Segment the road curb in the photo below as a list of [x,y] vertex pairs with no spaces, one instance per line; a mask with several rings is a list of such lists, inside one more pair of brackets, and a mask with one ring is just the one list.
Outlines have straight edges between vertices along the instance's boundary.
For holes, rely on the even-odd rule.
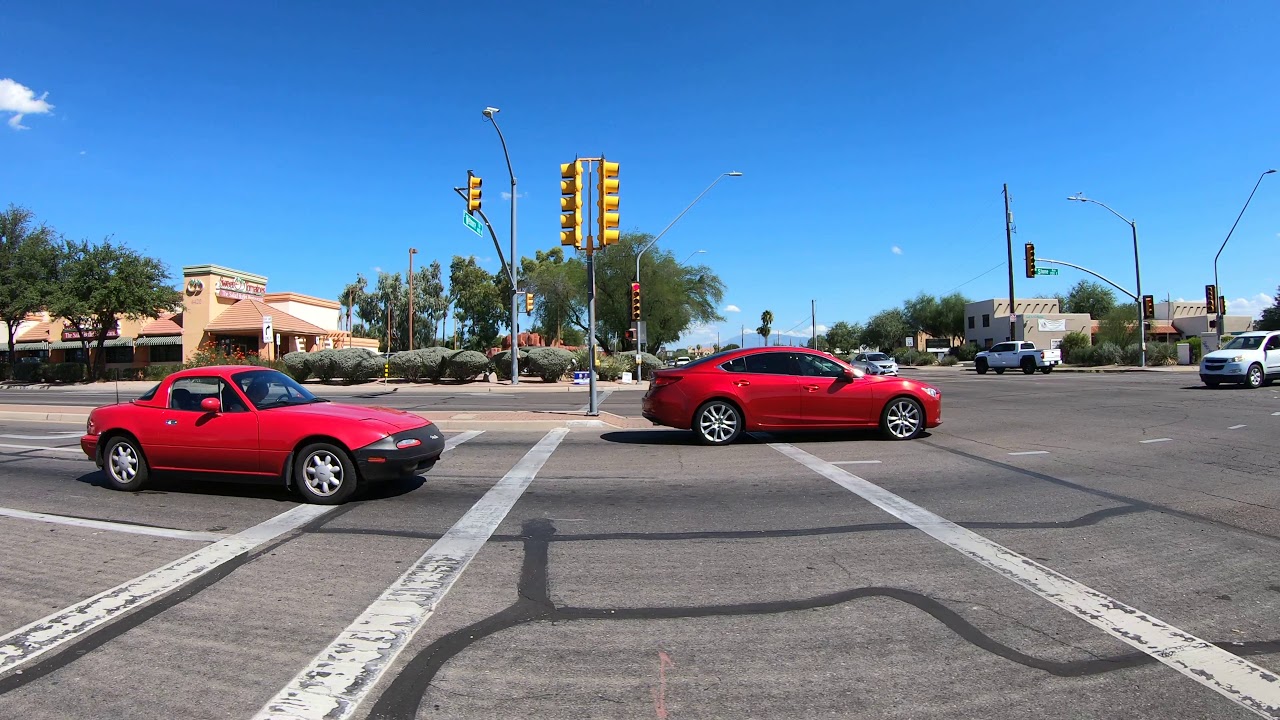
[[[596,417],[581,415],[546,415],[542,413],[517,413],[506,411],[483,412],[476,411],[456,414],[468,416],[456,420],[450,414],[414,413],[430,419],[441,429],[447,432],[470,430],[505,431],[545,431],[558,428],[636,429],[652,428],[652,423],[642,418],[633,418],[602,412]],[[89,409],[60,408],[54,411],[30,411],[0,410],[0,420],[23,422],[42,422],[83,425],[88,421]]]

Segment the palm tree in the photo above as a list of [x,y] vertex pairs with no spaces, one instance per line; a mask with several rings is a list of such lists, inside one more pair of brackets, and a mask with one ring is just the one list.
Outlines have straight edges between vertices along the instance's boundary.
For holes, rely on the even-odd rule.
[[761,316],[761,325],[757,328],[757,332],[761,335],[764,341],[763,345],[767,346],[772,324],[774,319],[773,313],[766,309]]

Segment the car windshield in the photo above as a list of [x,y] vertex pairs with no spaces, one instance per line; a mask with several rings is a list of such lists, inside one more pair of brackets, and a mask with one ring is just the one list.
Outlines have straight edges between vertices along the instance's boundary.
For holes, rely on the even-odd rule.
[[258,410],[265,410],[278,407],[324,402],[325,400],[318,398],[291,378],[278,371],[265,369],[238,373],[232,376],[233,381]]
[[889,356],[883,353],[871,353],[866,356],[869,361],[886,361],[891,359]]
[[1223,347],[1223,349],[1230,350],[1255,350],[1260,349],[1264,336],[1242,336],[1234,338]]

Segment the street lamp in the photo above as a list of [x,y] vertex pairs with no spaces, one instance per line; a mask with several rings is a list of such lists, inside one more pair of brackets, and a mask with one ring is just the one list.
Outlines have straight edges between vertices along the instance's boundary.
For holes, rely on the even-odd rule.
[[681,264],[682,265],[686,263],[694,256],[698,254],[705,254],[707,251],[704,249],[699,249],[690,254]]
[[[1261,174],[1259,178],[1227,235],[1214,260],[1214,284],[1216,292],[1221,296],[1225,296],[1221,289],[1218,277],[1218,260],[1238,223],[1243,215],[1262,180],[1266,175],[1276,173],[1276,169],[1269,169]],[[1219,341],[1223,333],[1224,315],[1222,306],[1215,299],[1216,328]]]
[[413,257],[418,251],[411,247],[409,250],[408,290],[408,350],[413,351],[413,341],[414,337],[413,330],[413,321],[414,317],[413,304]]
[[495,118],[500,109],[488,105],[482,112],[483,116],[492,123],[500,139],[509,173],[511,189],[510,224],[510,243],[509,260],[507,269],[511,286],[510,304],[511,350],[511,385],[519,385],[518,352],[518,318],[516,260],[517,220],[517,181],[513,171],[505,139]]
[[1145,333],[1145,321],[1141,283],[1138,240],[1136,225],[1136,220],[1132,220],[1123,216],[1102,202],[1085,197],[1082,192],[1069,197],[1068,200],[1093,203],[1103,207],[1131,226],[1135,259],[1136,289],[1140,337],[1140,367],[1145,367],[1146,350]]
[[636,255],[636,268],[635,281],[640,283],[640,259],[643,254],[655,244],[656,244],[661,237],[708,192],[724,177],[740,177],[744,173],[737,171],[731,171],[720,175],[705,189],[651,241]]

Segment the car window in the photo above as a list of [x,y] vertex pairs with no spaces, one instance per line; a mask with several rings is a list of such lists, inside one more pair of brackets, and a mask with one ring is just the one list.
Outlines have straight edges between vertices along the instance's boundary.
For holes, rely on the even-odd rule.
[[1019,345],[1022,350],[1034,350],[1035,348],[1033,343],[1024,342]]
[[215,377],[185,377],[174,381],[170,387],[168,408],[175,410],[202,412],[201,403],[205,398],[218,398],[220,388],[220,380]]
[[870,361],[887,361],[891,359],[887,354],[883,353],[871,353],[866,356],[866,359]]
[[233,385],[224,381],[220,381],[220,398],[222,411],[227,413],[244,412],[248,412],[249,408],[247,404],[235,390]]
[[1268,350],[1273,350],[1280,349],[1280,335],[1276,335],[1271,337],[1268,342],[1266,348]]
[[745,357],[739,357],[719,365],[722,369],[728,372],[740,373],[747,372]]
[[149,401],[153,399],[157,393],[160,386],[160,384],[156,384],[138,398],[138,400],[145,401]]
[[795,356],[802,375],[813,377],[827,377],[838,378],[844,376],[845,368],[834,361],[818,356],[805,353],[797,353]]
[[798,374],[789,352],[762,352],[754,354],[745,357],[747,372],[751,373],[781,375],[794,375]]
[[1011,351],[1013,348],[1011,344],[1007,343],[1000,343],[991,348],[990,351],[994,353],[1005,352]]
[[233,375],[232,379],[257,410],[262,410],[289,405],[305,404],[324,401],[317,398],[291,378],[275,370],[259,370],[243,372]]
[[1253,350],[1259,349],[1262,345],[1263,336],[1241,336],[1233,339],[1224,346],[1223,349],[1234,350],[1240,349]]

